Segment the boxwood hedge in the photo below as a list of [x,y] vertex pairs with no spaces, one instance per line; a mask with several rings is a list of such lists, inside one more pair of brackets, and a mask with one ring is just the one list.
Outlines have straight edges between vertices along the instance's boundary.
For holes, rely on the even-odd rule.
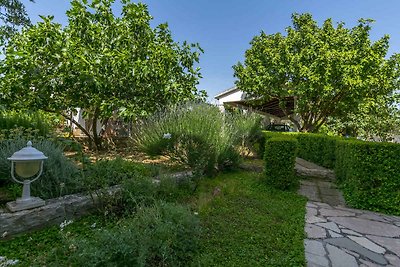
[[336,151],[336,161],[335,172],[339,182],[341,184],[347,203],[354,207],[362,209],[367,209],[395,214],[400,214],[400,144],[356,141],[352,140],[350,141],[338,141]]
[[[298,139],[298,156],[304,159],[315,163],[321,166],[332,169],[335,167],[335,158],[336,142],[339,140],[347,140],[347,139],[319,134],[307,133],[297,133],[275,132],[264,131],[264,139],[259,142],[263,143],[270,138],[275,137],[289,136]],[[261,143],[260,147],[263,147]]]
[[295,138],[289,137],[272,137],[266,141],[265,152],[264,157],[266,166],[265,170],[266,174],[266,182],[270,185],[278,189],[283,189],[281,190],[289,189],[295,186],[297,183],[296,177],[294,172],[295,160],[297,154],[298,146],[298,142]]
[[[325,167],[335,170],[337,180],[343,191],[347,203],[356,208],[374,210],[394,214],[400,214],[400,144],[377,142],[370,142],[362,141],[352,138],[335,137],[309,133],[290,133],[270,132],[264,131],[264,142],[267,142],[265,154],[266,159],[270,160],[271,153],[278,153],[281,148],[274,150],[268,146],[269,140],[293,137],[298,141],[298,155],[299,157]],[[278,161],[275,166],[280,166]],[[273,173],[269,169],[268,172]]]

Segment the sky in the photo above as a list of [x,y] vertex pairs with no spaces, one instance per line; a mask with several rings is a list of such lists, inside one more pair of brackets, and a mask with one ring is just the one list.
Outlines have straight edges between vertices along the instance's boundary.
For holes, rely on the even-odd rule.
[[[370,18],[375,20],[371,32],[371,40],[377,40],[385,34],[390,35],[390,47],[388,55],[395,53],[400,53],[400,0],[394,0],[212,0],[142,0],[141,2],[147,4],[150,13],[153,17],[152,27],[167,22],[172,33],[173,39],[178,42],[187,41],[191,43],[199,43],[205,53],[201,55],[199,65],[203,77],[200,81],[198,88],[207,91],[210,102],[214,102],[215,95],[233,86],[235,81],[232,66],[244,60],[245,51],[250,47],[249,42],[262,31],[271,34],[279,32],[284,33],[286,27],[291,26],[291,13],[311,13],[314,19],[321,25],[325,19],[331,18],[335,22],[343,22],[350,28],[356,25],[359,18]],[[70,7],[70,0],[37,0],[33,3],[23,0],[33,24],[41,20],[39,15],[53,15],[56,22],[66,25],[68,20],[65,13]],[[120,15],[121,5],[118,0],[114,7],[116,15]]]

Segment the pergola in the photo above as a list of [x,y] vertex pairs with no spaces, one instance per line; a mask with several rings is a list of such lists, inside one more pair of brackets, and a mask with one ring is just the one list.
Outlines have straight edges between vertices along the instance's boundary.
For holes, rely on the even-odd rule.
[[231,101],[225,102],[222,104],[230,106],[244,109],[248,109],[259,113],[273,116],[281,119],[287,117],[287,115],[293,114],[294,106],[294,97],[285,97],[285,103],[286,107],[285,108],[289,114],[285,114],[282,109],[279,105],[279,100],[275,98],[267,101],[263,100],[245,100]]

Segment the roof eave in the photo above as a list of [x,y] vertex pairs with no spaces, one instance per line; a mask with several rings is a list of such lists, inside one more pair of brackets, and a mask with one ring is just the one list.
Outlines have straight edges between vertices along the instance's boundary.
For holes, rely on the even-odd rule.
[[218,100],[224,96],[235,92],[240,91],[236,86],[231,88],[230,88],[216,95],[214,98]]

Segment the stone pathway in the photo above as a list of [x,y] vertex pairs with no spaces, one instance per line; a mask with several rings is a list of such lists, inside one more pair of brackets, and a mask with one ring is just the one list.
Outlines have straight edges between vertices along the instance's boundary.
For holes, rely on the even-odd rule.
[[345,201],[341,192],[337,188],[333,181],[324,179],[312,178],[308,178],[310,179],[300,181],[300,187],[298,192],[299,194],[307,197],[311,201],[321,202],[329,204],[333,206],[345,206]]
[[296,158],[295,167],[296,173],[299,175],[303,176],[320,178],[324,178],[328,180],[334,180],[335,176],[334,171],[325,168],[317,165],[311,162],[305,160],[301,158]]
[[[313,178],[301,181],[301,185],[298,193],[308,197],[305,230],[307,236],[304,242],[306,258],[308,267],[319,267],[323,266],[334,267],[351,267],[361,266],[365,267],[386,266],[391,266],[400,267],[400,217],[381,214],[373,212],[346,208],[342,195],[333,182],[334,177],[330,174],[330,171],[318,166],[318,168],[314,168],[313,164],[304,161],[300,159],[301,168],[305,169],[306,172],[315,174]],[[322,173],[330,175],[321,175],[318,179],[318,172],[322,170]],[[296,162],[299,165],[298,159]]]
[[334,182],[335,180],[335,176],[333,171],[322,167],[310,162],[304,160],[300,158],[296,158],[296,164],[295,169],[297,174],[308,178],[300,181],[300,187],[298,193],[301,195],[306,196],[309,200],[313,201],[326,203],[335,206],[340,205],[345,207],[345,201],[341,193],[337,188]]
[[333,207],[325,203],[309,201],[307,204],[306,224],[305,229],[307,236],[304,242],[307,263],[307,267],[320,266],[346,267],[361,266],[365,267],[384,266],[400,267],[400,217],[394,216],[390,216],[372,212],[347,208],[339,206]]

